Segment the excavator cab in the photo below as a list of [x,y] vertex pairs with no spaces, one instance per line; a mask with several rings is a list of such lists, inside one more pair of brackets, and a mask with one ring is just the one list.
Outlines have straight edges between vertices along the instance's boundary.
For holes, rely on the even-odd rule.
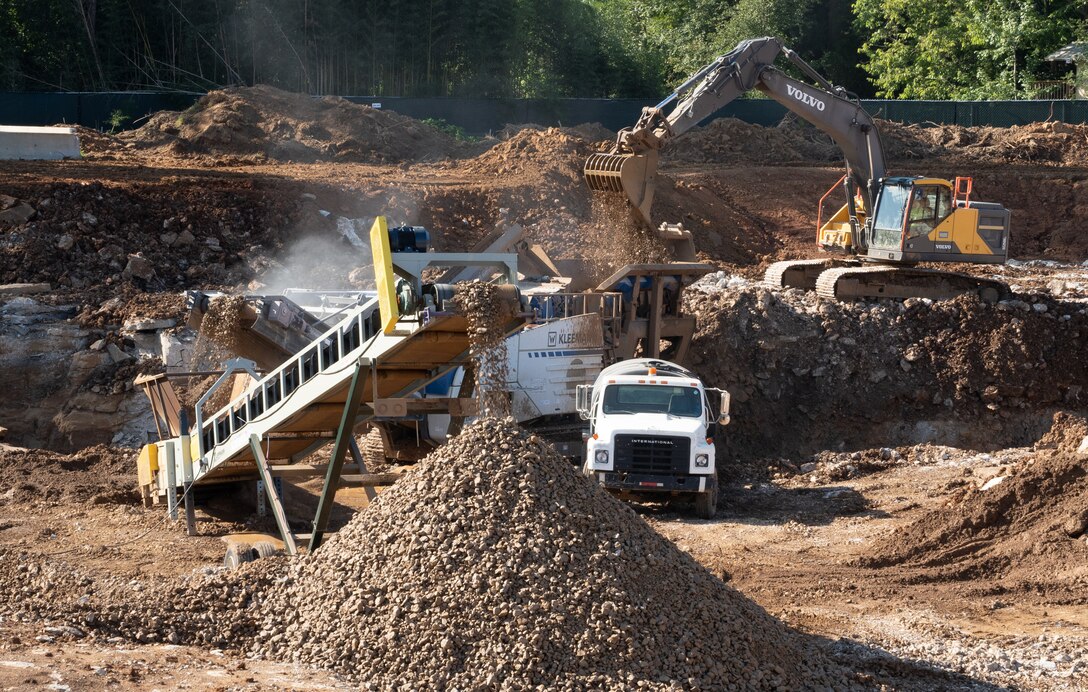
[[865,257],[906,263],[940,262],[1003,263],[1006,257],[1009,226],[1009,211],[999,204],[974,201],[970,200],[970,179],[958,179],[956,185],[944,179],[898,177],[884,179],[881,185],[871,226],[868,230]]
[[887,249],[900,249],[909,243],[913,246],[915,242],[928,236],[954,212],[952,188],[946,181],[927,181],[923,183],[915,182],[887,184],[883,187],[873,226],[871,247]]

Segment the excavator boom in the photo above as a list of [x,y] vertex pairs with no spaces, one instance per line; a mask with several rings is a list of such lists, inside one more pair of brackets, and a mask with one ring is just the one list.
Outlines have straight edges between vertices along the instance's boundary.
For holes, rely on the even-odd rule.
[[[636,125],[619,131],[616,142],[608,153],[592,155],[586,162],[584,174],[590,189],[625,194],[631,207],[649,228],[653,226],[650,213],[655,189],[658,151],[672,139],[682,135],[721,108],[753,89],[758,89],[831,136],[845,153],[849,178],[869,206],[876,192],[871,187],[885,172],[883,149],[873,120],[853,95],[831,84],[776,38],[764,37],[743,41],[732,51],[719,57],[694,74],[656,106],[645,108]],[[781,54],[818,85],[814,86],[788,76],[772,64]],[[675,102],[668,113],[664,110]]]

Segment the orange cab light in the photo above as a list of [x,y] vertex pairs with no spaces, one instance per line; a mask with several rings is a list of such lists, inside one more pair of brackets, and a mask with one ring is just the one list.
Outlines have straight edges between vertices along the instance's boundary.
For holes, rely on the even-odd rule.
[[657,374],[657,369],[654,367],[650,367],[649,370],[648,374],[652,376]]
[[707,437],[706,440],[707,444],[712,444],[713,442],[713,438],[709,437]]
[[638,383],[642,384],[646,382],[645,380],[640,380],[642,379],[638,380]]
[[592,436],[593,439],[595,440],[599,439],[599,435],[596,433],[595,432]]
[[613,384],[617,381],[613,379],[608,381],[609,384]]

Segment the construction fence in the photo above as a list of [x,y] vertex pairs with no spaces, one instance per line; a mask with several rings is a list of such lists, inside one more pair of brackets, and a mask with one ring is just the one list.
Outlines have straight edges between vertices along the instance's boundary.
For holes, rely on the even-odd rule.
[[[378,97],[353,96],[345,98],[354,102],[369,104],[416,118],[441,120],[461,128],[468,134],[481,135],[494,132],[509,124],[533,123],[545,126],[564,126],[597,121],[612,131],[630,125],[637,119],[643,107],[653,105],[656,101],[640,99],[505,99]],[[127,129],[140,126],[147,116],[161,110],[186,110],[202,95],[197,93],[122,92],[59,93],[0,92],[0,125],[38,125],[77,124],[105,130]],[[907,123],[1005,127],[1049,120],[1070,123],[1088,123],[1088,100],[984,101],[928,101],[866,100],[862,104],[876,117]],[[710,117],[731,117],[766,126],[777,125],[788,112],[779,103],[765,99],[738,99]]]

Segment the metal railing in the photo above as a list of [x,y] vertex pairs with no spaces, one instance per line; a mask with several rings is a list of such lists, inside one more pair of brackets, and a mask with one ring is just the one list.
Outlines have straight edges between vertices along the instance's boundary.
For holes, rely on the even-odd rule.
[[1026,100],[1065,100],[1074,98],[1075,92],[1075,84],[1070,80],[1049,80],[1045,81],[1037,81],[1030,84],[1027,91]]
[[259,380],[257,385],[216,412],[205,422],[199,410],[194,434],[198,435],[198,458],[202,458],[213,448],[222,444],[250,421],[256,419],[286,400],[299,388],[318,374],[326,371],[373,336],[379,329],[377,315],[377,301],[373,300],[360,306],[356,314],[342,321],[278,368]]
[[529,307],[534,314],[533,323],[543,324],[560,319],[587,314],[598,314],[606,321],[619,319],[622,301],[621,294],[614,292],[588,293],[565,293],[542,294],[527,296]]

